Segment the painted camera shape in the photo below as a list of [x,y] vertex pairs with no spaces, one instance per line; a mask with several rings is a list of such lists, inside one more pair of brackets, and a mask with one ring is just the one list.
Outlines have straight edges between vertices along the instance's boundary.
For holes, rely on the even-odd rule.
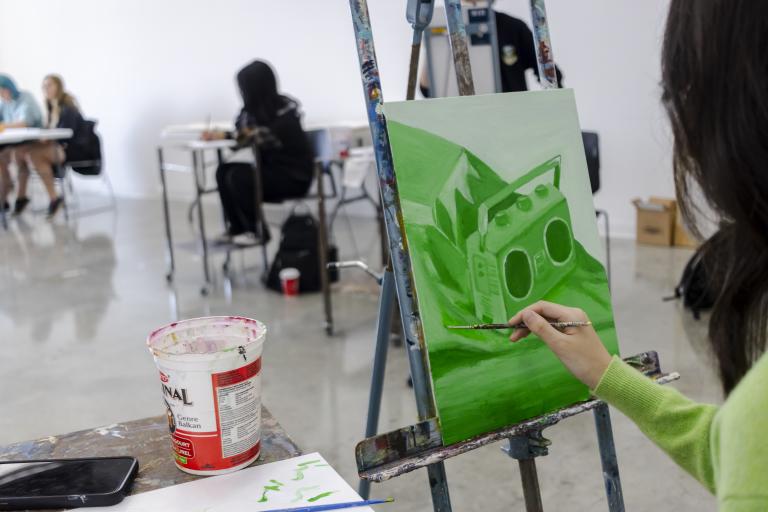
[[[480,205],[478,212],[478,230],[467,239],[476,314],[478,320],[485,322],[498,322],[508,318],[522,308],[543,297],[563,280],[576,266],[575,245],[570,214],[566,198],[559,189],[561,156],[556,156],[533,169],[508,185]],[[536,184],[528,194],[520,193],[521,189],[549,171],[554,175],[553,183]]]

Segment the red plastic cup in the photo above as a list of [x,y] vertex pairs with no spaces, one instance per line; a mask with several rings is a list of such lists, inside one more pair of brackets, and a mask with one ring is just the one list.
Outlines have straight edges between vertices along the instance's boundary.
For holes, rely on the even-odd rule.
[[299,293],[299,288],[300,272],[297,268],[283,268],[279,273],[279,276],[283,293],[286,296],[297,296]]

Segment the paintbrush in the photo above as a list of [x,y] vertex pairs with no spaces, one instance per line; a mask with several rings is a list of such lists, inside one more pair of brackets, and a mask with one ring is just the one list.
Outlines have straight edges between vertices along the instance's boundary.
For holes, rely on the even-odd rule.
[[[488,323],[486,324],[456,325],[446,326],[448,329],[461,330],[487,330],[510,329],[518,329],[527,328],[527,326],[523,323],[512,325],[505,323]],[[550,321],[549,324],[557,329],[564,329],[570,327],[581,327],[593,325],[591,321]]]
[[394,501],[394,498],[387,498],[385,499],[377,499],[352,502],[329,504],[305,506],[294,508],[271,509],[264,512],[316,512],[349,508],[353,508],[377,504],[390,503]]

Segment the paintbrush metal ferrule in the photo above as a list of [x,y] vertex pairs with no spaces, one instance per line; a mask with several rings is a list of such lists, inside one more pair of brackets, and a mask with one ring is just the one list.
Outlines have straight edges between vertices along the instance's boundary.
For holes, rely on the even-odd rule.
[[[490,323],[486,324],[455,325],[447,326],[448,329],[457,330],[487,330],[514,329],[527,328],[527,326],[523,323],[513,325],[506,323]],[[548,323],[556,329],[563,329],[571,327],[581,327],[593,325],[591,321],[553,321]]]

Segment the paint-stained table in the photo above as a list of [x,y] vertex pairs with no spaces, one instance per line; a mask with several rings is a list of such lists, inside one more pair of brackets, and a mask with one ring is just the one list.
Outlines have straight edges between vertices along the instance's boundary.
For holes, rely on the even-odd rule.
[[[139,472],[130,494],[135,494],[179,484],[200,478],[183,472],[176,468],[172,457],[166,415],[153,417],[29,441],[22,442],[0,447],[0,460],[17,460],[117,456],[135,456],[139,462]],[[273,462],[301,455],[301,451],[270,412],[264,406],[262,410],[261,453],[254,465]]]

